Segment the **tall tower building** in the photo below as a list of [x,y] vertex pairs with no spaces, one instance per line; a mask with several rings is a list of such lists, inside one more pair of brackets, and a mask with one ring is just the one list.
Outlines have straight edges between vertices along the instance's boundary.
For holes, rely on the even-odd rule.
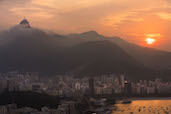
[[132,83],[128,81],[125,81],[124,90],[125,88],[124,92],[125,90],[125,95],[127,96],[131,96],[132,94]]
[[94,78],[89,78],[89,81],[90,93],[93,97],[94,94]]
[[121,87],[124,87],[125,85],[125,79],[124,75],[121,75],[120,78],[120,83]]

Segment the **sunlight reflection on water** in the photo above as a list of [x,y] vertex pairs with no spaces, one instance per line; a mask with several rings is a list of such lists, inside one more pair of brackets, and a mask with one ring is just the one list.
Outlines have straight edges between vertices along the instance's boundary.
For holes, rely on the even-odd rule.
[[115,112],[114,110],[112,114],[171,114],[171,99],[167,99],[165,100],[135,100],[131,102],[133,103],[129,104],[118,104],[114,105],[117,106],[117,110]]

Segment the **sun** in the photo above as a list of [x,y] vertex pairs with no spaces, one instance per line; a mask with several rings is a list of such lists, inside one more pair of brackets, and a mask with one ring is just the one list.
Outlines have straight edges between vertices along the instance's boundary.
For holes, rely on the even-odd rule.
[[157,41],[155,39],[151,38],[146,38],[145,40],[147,44],[151,45],[155,43]]

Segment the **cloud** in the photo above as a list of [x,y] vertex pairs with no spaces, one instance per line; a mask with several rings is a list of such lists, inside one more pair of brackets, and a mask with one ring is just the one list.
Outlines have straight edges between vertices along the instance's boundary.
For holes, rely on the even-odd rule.
[[99,0],[101,1],[97,0],[92,0],[94,1],[90,0],[78,0],[80,1],[76,0],[63,0],[59,1],[55,0],[33,0],[32,3],[32,4],[42,6],[44,6],[56,9],[70,11],[81,9],[83,8],[96,6],[98,5],[107,3],[111,1],[112,0]]
[[155,33],[151,34],[145,34],[146,37],[154,38],[157,37],[162,37],[162,35],[158,33]]
[[166,2],[171,3],[171,0],[165,0]]
[[23,4],[31,2],[31,0],[0,0],[1,5],[2,4],[11,5],[9,4],[16,5],[23,5]]
[[157,15],[161,18],[168,21],[171,21],[171,14],[166,12],[160,12],[155,15]]
[[143,18],[136,16],[136,13],[134,12],[125,12],[124,14],[120,14],[116,16],[110,15],[112,16],[108,16],[103,19],[102,19],[101,23],[107,26],[111,26],[116,27],[121,25],[119,24],[122,24],[127,23],[131,21],[132,22],[140,22],[144,21]]
[[105,35],[112,36],[120,36],[130,41],[136,42],[140,42],[144,36],[144,34],[149,34],[158,33],[164,36],[166,30],[170,24],[171,17],[170,12],[171,14],[171,7],[169,3],[171,0],[0,0],[0,6],[1,10],[0,11],[1,17],[0,28],[1,30],[19,23],[23,19],[24,15],[30,22],[34,26],[42,29],[46,29],[54,31],[64,31],[68,33],[75,32],[81,32],[91,30],[95,30]]

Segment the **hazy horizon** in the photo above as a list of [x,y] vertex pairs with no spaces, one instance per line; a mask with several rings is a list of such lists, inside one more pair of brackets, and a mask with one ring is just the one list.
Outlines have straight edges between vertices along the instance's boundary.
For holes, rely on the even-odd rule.
[[[52,31],[56,33],[63,34],[76,33],[80,33],[92,30],[96,31],[101,34],[107,36],[117,36],[132,43],[134,43],[143,46],[155,48],[168,51],[171,51],[171,47],[169,42],[171,41],[170,37],[171,33],[169,32],[171,21],[171,0],[145,0],[141,1],[133,0],[122,0],[118,1],[108,0],[100,0],[102,1],[94,0],[84,0],[80,1],[76,0],[65,0],[61,1],[51,0],[0,0],[0,5],[1,9],[0,14],[1,15],[0,30],[4,30],[17,24],[25,17],[28,19],[31,24],[31,26],[45,30]],[[155,43],[149,46],[146,42],[146,38],[151,38],[155,39]]]

